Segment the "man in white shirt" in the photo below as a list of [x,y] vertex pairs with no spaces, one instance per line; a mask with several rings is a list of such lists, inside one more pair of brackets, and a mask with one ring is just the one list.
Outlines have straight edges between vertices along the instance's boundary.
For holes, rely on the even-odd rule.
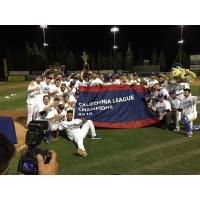
[[190,87],[188,83],[184,83],[180,80],[181,81],[177,84],[176,89],[176,94],[179,99],[182,100],[184,99],[184,89],[190,89]]
[[48,95],[49,92],[51,87],[51,82],[52,78],[51,77],[47,77],[45,81],[43,81],[40,83],[42,91],[42,95],[45,96],[43,95]]
[[27,124],[28,126],[29,122],[36,119],[38,115],[39,109],[38,111],[39,105],[40,102],[41,104],[42,100],[42,92],[40,84],[41,80],[41,77],[39,76],[37,77],[36,77],[35,81],[31,81],[31,82],[28,87],[27,92],[28,93],[27,100],[27,109],[28,113],[27,120]]
[[112,77],[112,84],[115,85],[120,85],[121,83],[120,79],[116,76],[118,75],[113,74]]
[[159,76],[159,80],[160,86],[166,89],[168,89],[169,85],[167,78],[164,74],[160,74]]
[[49,112],[48,113],[46,117],[44,118],[47,119],[49,122],[49,124],[51,132],[55,133],[54,136],[55,139],[59,138],[58,137],[59,132],[58,131],[58,127],[62,120],[64,120],[66,117],[66,111],[64,109],[64,105],[62,104],[57,105],[59,106],[54,106],[54,109]]
[[192,138],[193,121],[196,120],[197,116],[197,111],[196,106],[198,99],[196,96],[192,96],[190,95],[191,93],[190,89],[184,89],[184,97],[181,101],[180,106],[181,116],[182,116],[181,118],[184,124],[184,128],[186,133],[186,136],[190,138],[191,136]]
[[161,92],[158,96],[159,100],[160,101],[156,103],[155,107],[152,106],[152,110],[155,112],[157,112],[159,118],[160,124],[159,124],[161,128],[165,129],[166,130],[172,129],[173,130],[175,129],[176,121],[176,116],[172,115],[171,108],[171,107],[170,103],[166,100],[165,101],[164,96]]
[[97,137],[96,133],[95,128],[92,121],[91,120],[83,119],[73,119],[73,112],[72,110],[68,110],[67,113],[67,119],[63,121],[59,124],[59,130],[65,130],[69,139],[72,141],[74,141],[78,148],[78,154],[84,157],[88,156],[84,146],[83,141],[87,134],[90,129],[92,139],[100,139],[100,137]]
[[153,72],[152,72],[149,80],[148,83],[147,83],[149,88],[153,87],[157,82],[158,84],[158,80],[156,80],[156,74]]
[[89,82],[88,78],[84,78],[86,79],[82,79],[78,80],[80,81],[79,88],[80,86],[87,87],[89,86]]
[[98,77],[95,73],[93,76],[93,80],[91,81],[90,86],[100,86],[104,85],[104,82],[99,78]]
[[140,85],[141,81],[141,80],[136,72],[133,73],[133,78],[135,85]]
[[61,90],[60,85],[61,87],[61,83],[60,79],[56,79],[55,82],[55,84],[51,85],[49,93],[51,103],[52,101],[53,103],[53,101],[55,97],[60,95],[61,94]]
[[167,89],[161,87],[159,83],[155,83],[154,86],[155,91],[154,91],[153,95],[155,98],[159,96],[158,95],[162,93],[164,96],[166,100],[169,96],[169,94],[167,90]]
[[42,101],[39,105],[39,117],[36,119],[44,119],[48,113],[50,111],[54,109],[53,106],[52,102],[51,104],[50,101],[50,97],[48,95],[44,95],[46,96],[43,96],[43,103]]

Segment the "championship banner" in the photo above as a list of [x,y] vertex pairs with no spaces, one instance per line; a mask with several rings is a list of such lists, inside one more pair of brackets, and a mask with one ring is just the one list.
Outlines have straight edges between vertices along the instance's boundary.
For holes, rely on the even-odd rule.
[[144,102],[144,97],[148,90],[142,86],[117,85],[110,85],[106,86],[96,87],[97,86],[89,87],[79,87],[80,95],[76,104],[75,115],[76,117],[81,118],[81,117],[92,120],[95,126],[99,127],[116,128],[135,128],[148,126],[154,124],[158,121],[153,112],[151,112]]

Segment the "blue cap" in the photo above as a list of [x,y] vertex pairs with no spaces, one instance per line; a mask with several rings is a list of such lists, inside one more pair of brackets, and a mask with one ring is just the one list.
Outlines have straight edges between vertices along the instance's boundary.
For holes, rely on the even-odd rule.
[[158,98],[164,97],[164,94],[163,93],[159,93],[158,96]]
[[74,80],[73,82],[72,80],[70,83],[70,86],[74,86],[75,84]]
[[156,76],[155,72],[151,72],[151,76]]
[[62,110],[64,109],[64,105],[63,104],[59,104],[58,107],[61,111]]
[[176,90],[175,89],[171,89],[170,91],[169,89],[169,94],[176,94]]

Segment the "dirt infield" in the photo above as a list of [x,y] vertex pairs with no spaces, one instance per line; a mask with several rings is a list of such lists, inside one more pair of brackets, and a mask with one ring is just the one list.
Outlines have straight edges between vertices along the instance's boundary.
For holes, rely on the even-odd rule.
[[18,111],[0,111],[0,116],[8,116],[13,118],[15,126],[17,138],[18,144],[15,145],[17,151],[19,151],[25,147],[25,138],[27,129],[26,126],[27,113],[26,112]]
[[2,83],[4,84],[0,84],[0,89],[3,88],[9,88],[7,89],[12,88],[17,88],[24,87],[28,87],[28,84],[27,83],[21,84],[12,84],[8,85],[5,83],[6,84]]

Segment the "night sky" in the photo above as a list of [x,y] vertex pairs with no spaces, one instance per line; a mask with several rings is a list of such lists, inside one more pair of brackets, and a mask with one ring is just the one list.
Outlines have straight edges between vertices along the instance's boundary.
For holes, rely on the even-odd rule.
[[[134,25],[130,26],[123,25],[119,25],[120,32],[116,33],[116,42],[118,46],[118,51],[125,53],[128,46],[128,40],[130,42],[136,57],[141,49],[145,58],[150,58],[153,47],[164,50],[165,55],[168,64],[171,64],[177,52],[178,46],[177,42],[180,38],[180,26],[154,25],[145,26],[143,25],[139,26]],[[53,51],[57,48],[62,48],[64,45],[68,50],[72,50],[80,52],[85,49],[89,52],[95,52],[99,51],[107,53],[112,50],[113,40],[113,33],[109,32],[112,25],[108,26],[90,26],[80,25],[69,26],[49,25],[46,31],[46,36],[48,45],[48,52]],[[43,36],[42,31],[39,25],[33,26],[26,25],[28,26],[0,26],[0,56],[1,58],[5,56],[5,49],[8,48],[14,53],[23,47],[26,40],[31,44],[35,41],[38,46],[42,46],[43,40]],[[184,41],[183,48],[188,54],[196,54],[200,53],[200,26],[195,26],[189,25],[184,27],[183,37]]]

